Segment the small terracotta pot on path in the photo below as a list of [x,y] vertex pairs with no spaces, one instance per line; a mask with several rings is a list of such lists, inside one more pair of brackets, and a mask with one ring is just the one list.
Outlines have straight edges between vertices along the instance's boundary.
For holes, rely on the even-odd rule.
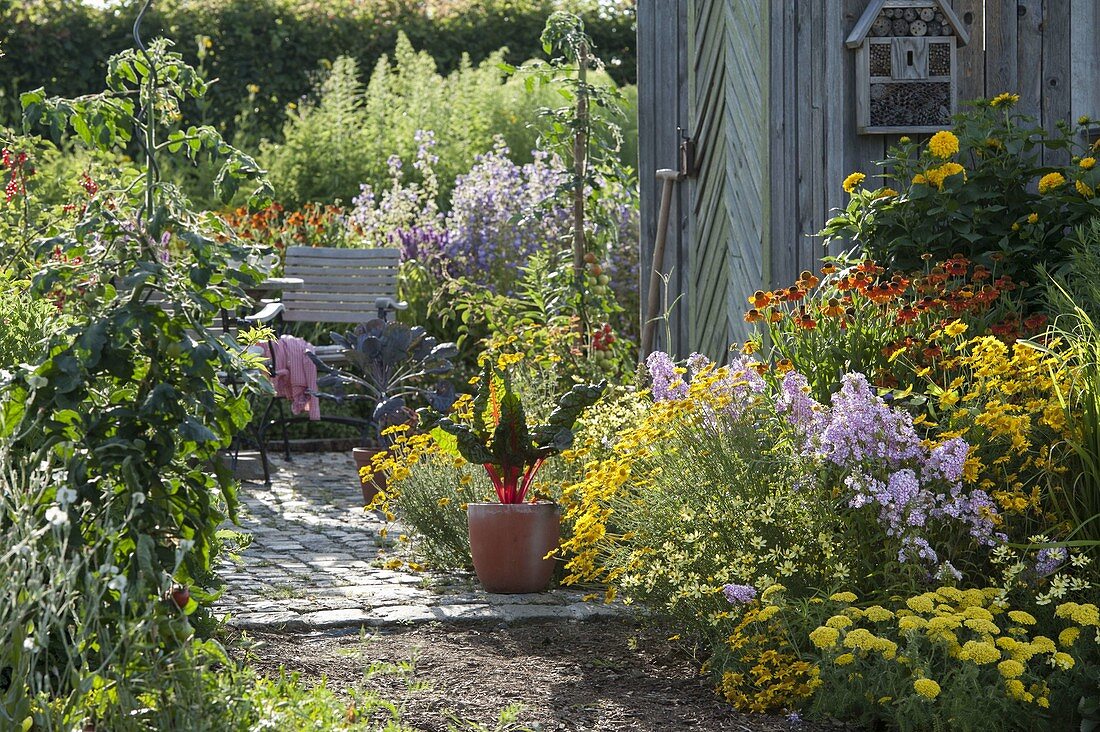
[[471,554],[478,579],[487,592],[509,594],[546,591],[554,572],[555,561],[544,557],[559,546],[561,514],[558,505],[548,502],[513,504],[489,503],[470,503],[467,508]]
[[379,490],[385,491],[387,482],[386,475],[382,472],[371,477],[363,477],[362,468],[371,466],[373,457],[377,454],[386,451],[382,448],[353,448],[353,454],[357,467],[364,504],[369,505]]

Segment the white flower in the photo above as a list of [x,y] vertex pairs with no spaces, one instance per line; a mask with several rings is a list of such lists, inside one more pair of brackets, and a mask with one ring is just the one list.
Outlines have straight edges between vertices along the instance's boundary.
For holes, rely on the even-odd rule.
[[108,582],[108,587],[113,590],[123,592],[127,585],[127,579],[125,575],[117,574]]
[[46,386],[48,383],[48,379],[37,374],[33,374],[27,377],[27,384],[31,389],[35,389]]
[[52,525],[56,527],[60,527],[69,523],[69,517],[67,511],[60,507],[55,505],[47,509],[45,516],[46,520]]
[[37,645],[33,638],[28,637],[24,639],[22,644],[25,651],[33,653],[37,650]]
[[146,500],[146,495],[142,492],[136,492],[132,494],[132,501],[134,506],[143,504]]
[[58,487],[56,494],[56,498],[60,507],[66,507],[77,499],[77,493],[74,489],[66,487]]

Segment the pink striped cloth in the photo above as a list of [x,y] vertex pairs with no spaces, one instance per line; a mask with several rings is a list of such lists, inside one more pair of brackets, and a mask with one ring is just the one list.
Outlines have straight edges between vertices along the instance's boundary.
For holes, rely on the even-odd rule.
[[317,390],[317,373],[316,364],[307,357],[306,353],[313,350],[313,346],[303,339],[288,335],[281,335],[278,340],[263,342],[260,346],[264,356],[274,361],[275,369],[270,375],[277,396],[288,399],[291,403],[291,410],[294,415],[308,412],[310,420],[320,420],[319,399],[314,395]]

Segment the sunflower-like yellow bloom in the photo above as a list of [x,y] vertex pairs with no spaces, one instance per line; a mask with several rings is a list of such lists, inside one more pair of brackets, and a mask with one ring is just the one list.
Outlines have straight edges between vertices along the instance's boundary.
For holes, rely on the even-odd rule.
[[951,131],[939,131],[929,140],[928,147],[929,151],[936,157],[942,159],[948,158],[959,152],[959,140]]

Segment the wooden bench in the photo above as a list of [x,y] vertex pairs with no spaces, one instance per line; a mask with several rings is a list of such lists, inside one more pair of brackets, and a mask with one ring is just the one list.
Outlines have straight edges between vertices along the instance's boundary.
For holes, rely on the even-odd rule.
[[[247,319],[253,323],[266,323],[278,318],[285,322],[330,323],[360,324],[376,315],[387,320],[395,311],[407,309],[407,303],[397,300],[397,281],[401,253],[395,248],[350,249],[296,246],[287,248],[285,255],[284,277],[302,280],[300,285],[283,292],[280,300],[268,303],[260,312]],[[344,361],[340,346],[320,346],[315,348],[315,356],[328,363]]]
[[[401,251],[395,248],[350,249],[296,246],[286,249],[283,277],[297,281],[294,287],[283,290],[278,300],[267,302],[261,311],[244,319],[253,324],[270,323],[278,319],[285,322],[361,324],[376,316],[385,320],[397,311],[406,309],[408,304],[397,299],[397,285]],[[289,440],[286,428],[288,423],[305,419],[285,417],[282,400],[273,400],[262,415],[259,436],[261,443],[266,439],[267,429],[275,424],[281,424],[285,458],[290,461]],[[315,346],[313,351],[318,360],[332,365],[347,361],[341,345]],[[323,416],[321,420],[365,429],[369,421],[349,417]],[[269,422],[271,407],[278,402],[279,418]]]

